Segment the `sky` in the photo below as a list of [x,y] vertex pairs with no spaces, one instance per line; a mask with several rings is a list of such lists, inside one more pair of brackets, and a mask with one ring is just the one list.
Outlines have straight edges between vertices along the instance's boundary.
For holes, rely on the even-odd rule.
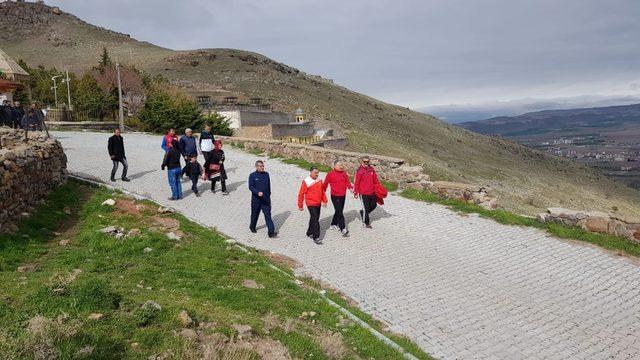
[[46,0],[47,5],[56,5],[90,23],[128,34],[137,39],[178,50],[202,48],[234,48],[258,52],[306,72],[323,76],[351,89],[391,103],[431,112],[453,122],[490,115],[508,115],[549,106],[563,107],[640,102],[640,1],[636,0],[379,0],[173,0]]

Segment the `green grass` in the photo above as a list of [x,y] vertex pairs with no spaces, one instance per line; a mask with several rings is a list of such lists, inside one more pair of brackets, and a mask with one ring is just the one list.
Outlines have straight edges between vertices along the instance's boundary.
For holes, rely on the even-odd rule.
[[[39,354],[54,354],[61,358],[74,358],[77,351],[88,346],[94,347],[91,358],[142,359],[171,350],[175,358],[200,358],[197,345],[175,334],[182,330],[176,315],[185,309],[196,322],[209,325],[199,331],[235,336],[234,323],[252,326],[256,339],[276,339],[296,358],[329,359],[323,340],[328,334],[338,333],[345,359],[375,358],[380,359],[403,359],[402,355],[357,325],[339,321],[343,316],[318,293],[319,287],[310,284],[301,287],[295,284],[288,268],[283,273],[272,268],[273,262],[255,250],[243,251],[225,242],[225,238],[211,229],[202,227],[177,214],[162,216],[176,219],[185,235],[179,242],[167,239],[162,229],[154,229],[158,215],[153,204],[139,214],[129,213],[99,204],[108,198],[133,201],[108,190],[72,182],[55,191],[36,214],[22,223],[18,235],[0,235],[0,358],[29,358]],[[119,239],[96,231],[110,225],[140,229],[141,236]],[[420,359],[430,358],[409,340],[386,332]],[[28,321],[38,315],[45,317],[44,330],[38,334],[27,331]],[[348,308],[381,331],[382,325],[352,307]],[[262,285],[264,289],[252,289],[241,286],[244,279],[251,279]],[[16,267],[32,263],[37,270],[25,273],[17,272]],[[140,307],[149,299],[163,306],[161,310]],[[346,301],[328,290],[330,298],[346,306]],[[312,318],[300,318],[304,311],[313,311],[318,314]],[[103,313],[101,320],[88,320],[90,313]],[[71,239],[71,245],[60,246],[59,239]],[[147,247],[154,249],[146,254],[143,250]],[[254,352],[249,358],[258,358]]]
[[[294,165],[306,170],[308,170],[312,167],[316,167],[319,171],[324,172],[328,172],[332,170],[332,167],[324,164],[318,163],[309,162],[306,160],[298,158],[294,158],[286,159],[280,158],[283,163]],[[273,158],[279,158],[276,156],[270,156]]]
[[385,181],[381,181],[382,185],[390,192],[397,191],[398,189],[398,184],[395,182]]
[[552,235],[565,239],[577,240],[593,244],[609,250],[617,250],[633,256],[640,256],[640,245],[622,237],[607,234],[590,232],[575,226],[568,226],[561,224],[550,222],[544,223],[534,218],[518,215],[502,209],[494,210],[490,210],[483,208],[478,205],[469,203],[454,199],[448,199],[442,198],[432,192],[410,189],[405,189],[399,194],[404,197],[415,200],[444,205],[455,211],[466,213],[474,213],[484,218],[491,219],[502,224],[534,227],[548,231]]

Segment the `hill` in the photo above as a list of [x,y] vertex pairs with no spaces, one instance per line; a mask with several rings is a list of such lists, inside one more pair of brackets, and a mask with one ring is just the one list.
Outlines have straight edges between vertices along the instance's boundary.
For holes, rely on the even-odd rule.
[[559,110],[547,110],[527,113],[516,116],[502,116],[474,122],[465,122],[458,125],[464,128],[483,134],[510,137],[534,134],[541,134],[553,132],[557,133],[578,128],[594,128],[615,129],[627,125],[635,125],[640,128],[640,104],[589,108]]
[[350,149],[401,157],[422,165],[433,178],[461,181],[490,186],[506,208],[522,213],[533,214],[548,206],[609,210],[614,206],[629,215],[640,216],[640,193],[579,164],[547,155],[505,140],[486,137],[443,122],[433,117],[380,101],[352,91],[317,76],[310,75],[256,53],[230,49],[204,49],[189,51],[174,51],[136,40],[127,35],[94,26],[56,8],[34,3],[0,2],[0,47],[17,60],[21,58],[31,65],[68,66],[70,70],[81,71],[95,64],[104,45],[123,62],[166,77],[192,91],[222,91],[267,99],[279,110],[288,112],[301,107],[322,126],[328,126],[349,137]]

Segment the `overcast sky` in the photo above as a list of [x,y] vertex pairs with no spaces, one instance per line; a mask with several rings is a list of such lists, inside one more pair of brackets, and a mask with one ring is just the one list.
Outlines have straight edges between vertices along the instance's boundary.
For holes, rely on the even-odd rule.
[[604,99],[615,104],[620,99],[640,99],[640,0],[394,0],[261,0],[257,1],[211,0],[64,0],[60,1],[46,0],[49,5],[57,5],[91,23],[129,34],[136,38],[174,49],[229,47],[255,51],[308,72],[330,78],[347,87],[390,102],[414,108],[454,104],[456,109],[525,102],[546,103],[555,99]]

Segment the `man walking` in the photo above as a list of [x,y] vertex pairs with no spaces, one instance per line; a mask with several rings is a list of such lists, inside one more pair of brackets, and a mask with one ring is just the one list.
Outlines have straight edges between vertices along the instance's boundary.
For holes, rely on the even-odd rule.
[[214,148],[215,139],[213,134],[211,131],[211,124],[206,124],[203,131],[201,133],[199,139],[199,143],[200,149],[204,157],[205,162],[209,161],[212,152]]
[[44,112],[40,109],[38,105],[34,102],[31,106],[36,121],[35,126],[35,130],[40,131],[42,131],[44,126],[44,120],[45,116]]
[[379,180],[374,168],[370,164],[370,159],[366,156],[361,159],[361,165],[356,173],[354,181],[354,197],[356,198],[360,197],[363,205],[363,210],[360,210],[360,214],[365,227],[371,229],[370,220],[370,213],[377,207],[376,186],[379,185]]
[[331,189],[331,200],[335,211],[331,223],[331,229],[340,231],[343,236],[348,236],[349,232],[346,227],[345,220],[343,213],[346,197],[346,193],[347,189],[354,189],[348,175],[344,170],[344,167],[341,161],[335,161],[333,170],[329,172],[325,178],[323,185],[323,193],[330,185]]
[[115,175],[118,169],[120,162],[123,166],[122,176],[121,179],[126,182],[131,181],[127,177],[128,164],[126,159],[124,145],[123,137],[121,135],[120,129],[116,128],[114,131],[114,135],[109,138],[108,143],[108,151],[113,164],[110,181],[115,182]]
[[[180,150],[184,159],[186,164],[188,164],[190,158],[198,155],[198,150],[195,137],[194,138],[192,129],[188,128],[185,130],[185,134],[181,137],[179,142],[180,146]],[[186,166],[183,170],[184,176],[191,177]]]
[[11,127],[12,125],[12,111],[8,101],[6,100],[5,99],[0,107],[0,126],[6,126]]
[[264,161],[258,160],[255,164],[256,171],[250,174],[248,181],[248,187],[252,194],[251,203],[251,209],[250,230],[253,234],[257,232],[256,228],[257,222],[260,212],[264,213],[265,221],[267,226],[269,239],[277,235],[274,224],[271,217],[271,191],[269,174],[264,169]]
[[327,198],[325,193],[322,180],[319,177],[319,170],[315,167],[310,167],[310,176],[303,180],[299,191],[297,204],[300,211],[303,211],[303,202],[305,203],[310,214],[309,224],[306,235],[314,241],[318,245],[322,244],[320,237],[320,226],[319,221],[321,206],[327,207]]

